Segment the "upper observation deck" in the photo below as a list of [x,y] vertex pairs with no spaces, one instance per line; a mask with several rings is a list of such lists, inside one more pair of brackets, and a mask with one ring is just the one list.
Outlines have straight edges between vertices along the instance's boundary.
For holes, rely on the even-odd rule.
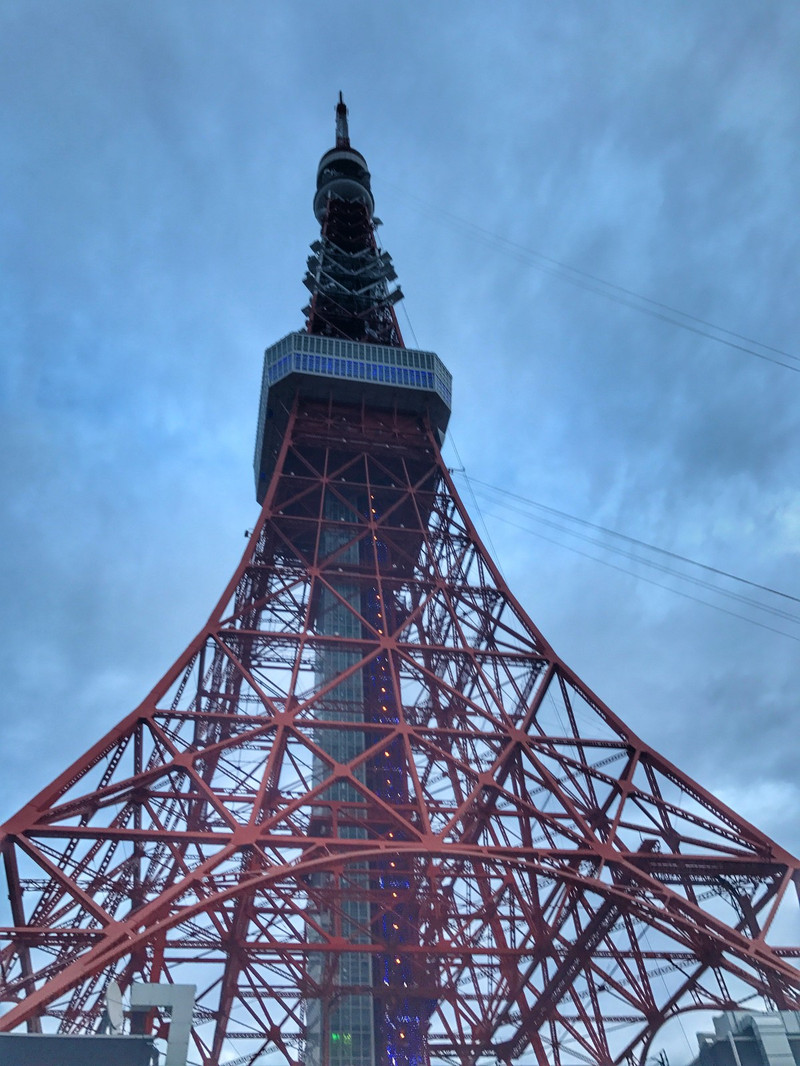
[[377,409],[427,417],[442,440],[450,416],[452,376],[437,355],[431,352],[316,335],[298,331],[289,334],[265,351],[254,463],[257,498],[262,501],[274,466],[290,410],[295,399],[331,400],[337,403],[365,405]]
[[429,418],[432,426],[443,440],[450,414],[452,378],[442,359],[431,352],[297,332],[291,333],[271,346],[264,354],[255,456],[256,494],[260,503],[267,488],[294,398],[306,400],[331,400],[336,403],[365,405],[380,410],[396,410],[400,413]]

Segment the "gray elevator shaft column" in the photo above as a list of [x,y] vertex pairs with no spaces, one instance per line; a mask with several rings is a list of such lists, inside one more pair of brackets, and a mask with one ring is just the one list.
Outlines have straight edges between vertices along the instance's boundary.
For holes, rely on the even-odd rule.
[[[337,974],[326,974],[327,956],[313,953],[309,960],[310,977],[324,985],[332,977],[334,994],[306,1000],[306,1066],[375,1066],[373,996],[362,991],[347,992],[348,988],[364,989],[372,986],[372,962],[367,952],[341,954]],[[316,907],[313,918],[320,926],[354,944],[371,943],[368,864],[353,863],[344,868],[335,912]],[[337,580],[321,592],[315,629],[321,635],[361,639],[361,588],[353,581]],[[324,508],[327,523],[319,545],[322,559],[343,548],[336,557],[343,570],[360,562],[358,542],[345,547],[352,535],[353,508],[327,490]],[[365,722],[363,673],[356,670],[332,689],[325,710],[316,717],[329,723],[356,724]],[[329,727],[315,730],[315,742],[338,763],[347,763],[365,750],[364,730],[336,730]],[[345,673],[361,658],[357,652],[327,646],[317,657],[316,680],[319,687]],[[340,781],[323,794],[326,801],[363,803],[363,798],[352,785]],[[330,772],[321,758],[314,757],[313,784],[318,786]],[[338,829],[338,836],[365,839],[368,831],[359,826],[343,826]],[[315,888],[331,888],[330,874],[315,875]],[[364,781],[365,773],[363,765],[354,774],[359,781]],[[319,806],[317,817],[329,817],[327,808]],[[339,914],[340,929],[332,928]],[[316,936],[309,927],[309,941]]]

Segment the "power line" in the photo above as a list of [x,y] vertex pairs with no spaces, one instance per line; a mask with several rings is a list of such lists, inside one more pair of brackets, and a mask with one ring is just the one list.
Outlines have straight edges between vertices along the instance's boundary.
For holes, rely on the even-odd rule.
[[[800,616],[777,606],[720,586],[697,575],[682,572],[674,567],[639,554],[626,547],[609,543],[575,529],[571,529],[553,520],[553,516],[605,536],[618,539],[624,545],[631,545],[754,589],[800,604],[800,598],[720,569],[586,520],[470,477],[463,473],[466,480],[500,497],[506,497],[544,512],[542,516],[513,506],[507,508],[556,531],[578,539],[604,550],[608,550],[629,560],[740,604],[792,623],[800,623]],[[800,640],[797,636],[751,617],[637,573],[636,577],[656,586],[794,640]],[[630,569],[608,561],[514,521],[506,515],[485,512],[488,516],[587,558],[627,574],[635,573]],[[502,499],[494,501],[507,506]]]
[[383,183],[414,204],[427,215],[441,222],[450,223],[467,233],[480,238],[485,245],[512,252],[517,259],[545,273],[644,314],[794,372],[800,373],[800,356],[757,340],[655,299],[558,260],[489,230],[446,210],[434,207],[422,199],[388,182]]
[[[800,643],[800,637],[724,607],[652,579],[642,575],[636,575],[638,579],[697,603],[704,605],[774,633],[785,636]],[[572,546],[548,537],[536,531],[505,518],[501,518],[505,523],[536,536],[548,542],[571,551],[583,557],[602,564],[623,573],[630,575],[631,571],[607,560],[600,559]]]
[[470,476],[463,474],[467,480],[499,494],[529,505],[546,512],[650,550],[679,561],[695,566],[718,576],[722,576],[754,588],[791,601],[800,604],[800,598],[787,593],[753,581],[660,547],[570,514]]
[[492,556],[501,574],[503,574],[502,566],[500,562],[498,554],[493,543],[490,531],[486,522],[470,480],[465,474],[463,461],[455,443],[452,431],[448,435],[448,440],[453,449],[461,469],[453,472],[464,473],[468,488],[472,497],[476,512],[482,524]]

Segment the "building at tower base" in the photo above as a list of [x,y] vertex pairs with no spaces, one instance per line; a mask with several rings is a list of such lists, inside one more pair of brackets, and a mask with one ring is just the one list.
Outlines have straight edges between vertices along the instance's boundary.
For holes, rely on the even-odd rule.
[[0,1065],[5,1066],[157,1066],[159,1059],[153,1038],[149,1036],[121,1035],[83,1035],[12,1033],[0,1033]]
[[698,1033],[699,1054],[691,1066],[800,1066],[800,1013],[791,1011],[768,1013],[728,1012],[713,1019],[714,1033]]

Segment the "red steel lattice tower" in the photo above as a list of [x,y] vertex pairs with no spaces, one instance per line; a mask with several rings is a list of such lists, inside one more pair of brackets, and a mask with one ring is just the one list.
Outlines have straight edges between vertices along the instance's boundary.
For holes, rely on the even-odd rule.
[[390,258],[376,244],[370,176],[364,158],[349,145],[346,108],[339,97],[335,147],[321,158],[314,207],[322,231],[309,259],[307,324],[266,351],[255,466],[261,512],[241,562],[205,626],[142,704],[3,826],[0,841],[10,912],[0,935],[0,1029],[93,1031],[112,978],[126,991],[134,981],[192,983],[197,989],[190,1062],[324,1066],[426,1066],[430,1063],[642,1063],[661,1024],[683,1010],[726,1009],[752,996],[776,1008],[800,1010],[799,952],[767,940],[787,890],[800,886],[799,862],[642,742],[561,661],[512,595],[482,544],[440,457],[449,412],[450,375],[435,354],[405,348],[393,309],[400,296]]

